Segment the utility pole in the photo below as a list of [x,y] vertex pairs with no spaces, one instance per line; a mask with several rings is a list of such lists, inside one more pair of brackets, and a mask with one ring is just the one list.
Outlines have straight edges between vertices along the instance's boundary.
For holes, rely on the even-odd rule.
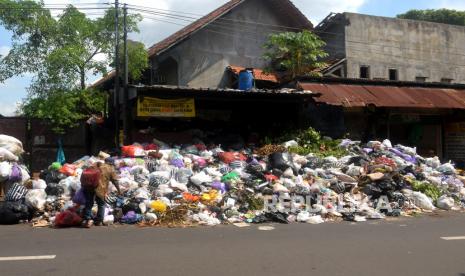
[[115,114],[114,113],[115,121],[115,136],[116,148],[119,148],[120,144],[120,125],[119,121],[120,117],[120,101],[119,97],[120,89],[120,73],[119,50],[119,0],[115,0],[115,57],[115,79],[114,88],[115,110],[114,108]]
[[129,79],[128,64],[129,60],[128,55],[128,41],[127,34],[128,36],[127,25],[127,17],[128,11],[127,4],[124,4],[123,11],[123,21],[124,39],[123,37],[124,43],[124,74],[123,83],[124,87],[123,110],[122,115],[123,113],[123,131],[124,139],[123,144],[127,145],[132,143],[131,130],[130,124],[131,119],[129,106],[128,104],[129,98],[128,83]]

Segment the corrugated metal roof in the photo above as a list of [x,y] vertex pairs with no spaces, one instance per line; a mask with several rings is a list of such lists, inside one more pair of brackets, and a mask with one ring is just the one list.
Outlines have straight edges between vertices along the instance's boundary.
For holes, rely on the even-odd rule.
[[[279,83],[279,77],[274,73],[266,73],[262,70],[261,69],[253,68],[253,71],[254,77],[256,80],[267,81],[277,83]],[[242,70],[246,69],[245,67],[235,66],[232,65],[227,68],[230,70],[235,74],[238,75]]]
[[448,88],[416,87],[383,86],[379,85],[364,85],[342,84],[304,83],[300,82],[299,87],[322,95],[313,99],[317,102],[346,107],[364,107],[368,105],[373,105],[379,107],[387,107],[441,109],[465,109],[465,90]]
[[130,86],[142,91],[165,92],[177,92],[200,93],[198,94],[207,93],[217,94],[242,95],[246,94],[251,95],[255,95],[259,94],[266,95],[293,95],[308,96],[313,97],[317,95],[311,91],[285,88],[281,89],[253,89],[249,91],[234,89],[224,88],[226,89],[218,88],[197,88],[180,86],[162,85],[152,85],[150,86],[142,85],[140,86]]

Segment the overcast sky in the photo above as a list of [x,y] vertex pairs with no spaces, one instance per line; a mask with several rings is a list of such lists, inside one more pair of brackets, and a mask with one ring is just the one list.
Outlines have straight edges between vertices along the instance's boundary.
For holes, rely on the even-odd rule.
[[[331,12],[340,12],[347,11],[384,16],[393,16],[411,9],[445,8],[465,10],[465,0],[293,0],[294,4],[315,24],[325,17]],[[125,0],[119,0],[130,4],[155,8],[204,15],[228,1],[226,0]],[[8,80],[4,83],[0,83],[0,114],[6,115],[10,115],[14,112],[16,103],[26,96],[26,90],[31,80],[31,76],[14,77]],[[150,46],[155,43],[182,27],[182,26],[167,23],[157,22],[151,19],[146,19],[140,25],[141,33],[132,37]],[[11,45],[11,35],[0,26],[0,55],[4,55],[8,53]],[[47,4],[74,4],[94,2],[108,3],[108,1],[70,0],[43,0]],[[86,11],[94,16],[98,16],[101,11]],[[92,81],[96,78],[91,78],[87,81]]]

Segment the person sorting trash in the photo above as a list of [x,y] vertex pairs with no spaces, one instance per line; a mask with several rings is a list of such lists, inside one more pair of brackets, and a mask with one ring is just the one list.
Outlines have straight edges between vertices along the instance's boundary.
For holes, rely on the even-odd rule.
[[[108,192],[108,188],[110,181],[115,186],[119,195],[121,192],[118,183],[118,177],[115,171],[111,165],[100,162],[96,162],[94,165],[84,170],[81,176],[81,184],[84,190],[84,195],[86,201],[84,211],[84,219],[82,225],[87,228],[93,227],[91,225],[101,226],[105,226],[104,220],[105,208],[105,204],[104,199]],[[96,201],[98,208],[95,223],[92,219],[92,209],[94,205]],[[106,158],[106,162],[110,163],[110,160]]]

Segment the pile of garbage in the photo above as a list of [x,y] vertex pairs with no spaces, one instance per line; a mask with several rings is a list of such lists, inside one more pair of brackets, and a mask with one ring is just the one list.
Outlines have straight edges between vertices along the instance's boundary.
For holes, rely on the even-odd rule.
[[[298,142],[290,141],[280,145],[269,145],[259,148],[248,148],[238,151],[225,151],[219,146],[198,143],[172,147],[156,140],[153,144],[138,144],[122,147],[120,156],[111,156],[102,151],[98,156],[86,156],[70,164],[54,163],[38,177],[20,179],[10,172],[10,181],[26,187],[26,193],[13,199],[27,209],[35,226],[53,225],[58,227],[77,226],[81,221],[80,216],[85,200],[81,187],[80,178],[83,168],[99,162],[112,163],[119,177],[118,182],[123,194],[119,194],[112,183],[106,198],[105,223],[137,224],[143,226],[178,226],[256,223],[276,222],[281,223],[302,222],[316,224],[331,221],[363,221],[371,219],[382,219],[388,216],[405,216],[421,212],[430,212],[438,208],[446,210],[459,210],[465,207],[465,176],[450,163],[441,164],[438,158],[423,158],[417,154],[416,149],[400,145],[393,146],[390,141],[372,141],[366,144],[344,139],[339,146],[346,154],[340,157],[290,153],[288,149],[295,146]],[[10,167],[14,167],[14,161],[5,161]]]
[[[25,203],[27,195],[30,191],[23,185],[31,179],[28,170],[20,161],[20,157],[24,152],[22,142],[13,137],[5,135],[0,135],[0,192],[5,200],[0,202],[0,224],[15,224],[22,220],[26,221],[32,217],[30,216],[32,209],[27,207]],[[32,192],[28,198],[30,200],[33,193]]]

